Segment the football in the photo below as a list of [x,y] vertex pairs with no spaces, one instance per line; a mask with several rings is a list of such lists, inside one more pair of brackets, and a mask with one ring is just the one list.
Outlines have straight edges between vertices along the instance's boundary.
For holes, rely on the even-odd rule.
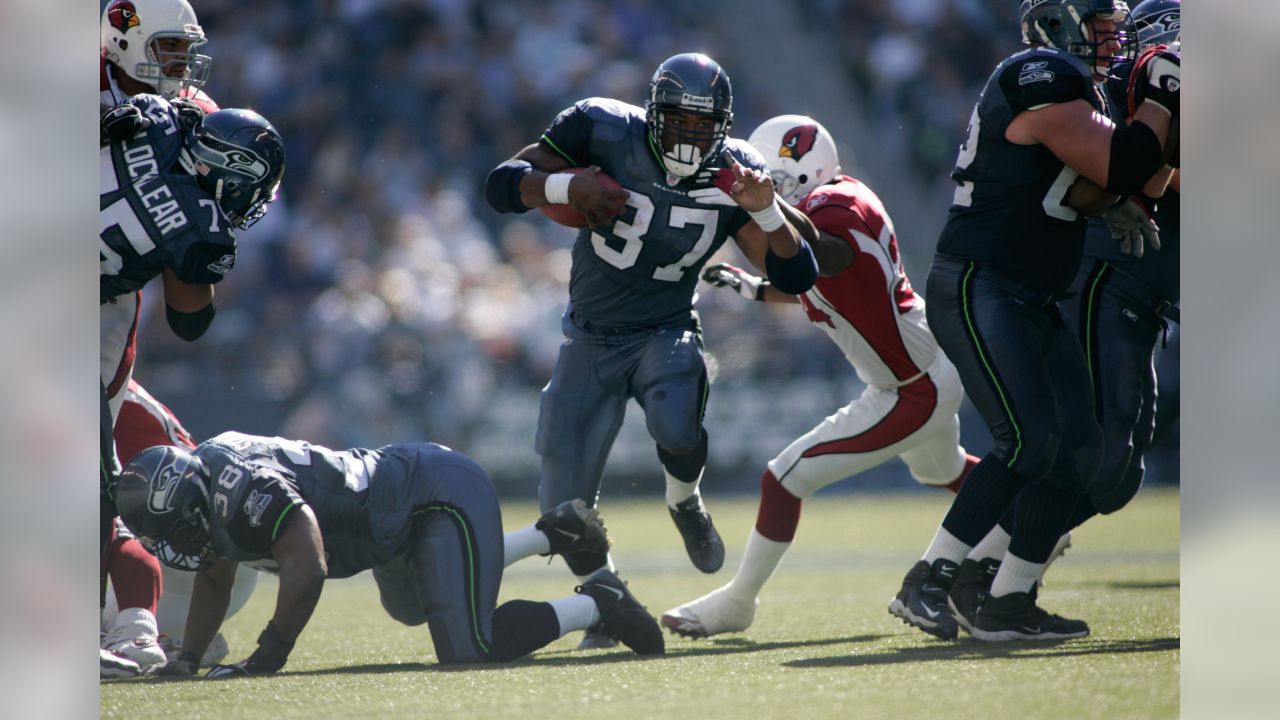
[[[587,226],[587,221],[584,215],[568,204],[548,204],[539,208],[547,217],[559,224],[573,228],[582,228]],[[605,186],[611,189],[622,189],[622,185],[602,171],[596,174],[597,179]],[[587,169],[582,167],[573,167],[560,171],[564,173],[576,174]]]

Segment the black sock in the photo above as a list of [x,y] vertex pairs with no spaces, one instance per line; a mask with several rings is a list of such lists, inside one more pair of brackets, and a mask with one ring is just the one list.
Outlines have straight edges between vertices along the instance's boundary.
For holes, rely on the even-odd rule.
[[1025,483],[1023,478],[1005,465],[1003,461],[989,453],[971,470],[942,523],[942,527],[963,543],[972,546],[977,545],[998,522]]
[[1068,529],[1068,524],[1080,495],[1043,481],[1027,484],[1017,498],[1014,510],[1014,524],[1009,551],[1012,555],[1032,563],[1045,563],[1061,535]]
[[492,616],[493,637],[487,659],[496,662],[508,662],[525,656],[559,638],[561,633],[555,610],[549,603],[524,600],[512,600],[498,607]]
[[660,446],[656,446],[659,460],[668,473],[678,480],[687,483],[693,483],[699,480],[707,459],[709,439],[706,430],[701,428],[698,443],[691,451],[681,454],[669,452]]
[[1087,494],[1079,498],[1076,504],[1069,522],[1067,528],[1071,530],[1078,527],[1091,518],[1099,513],[1091,498]]

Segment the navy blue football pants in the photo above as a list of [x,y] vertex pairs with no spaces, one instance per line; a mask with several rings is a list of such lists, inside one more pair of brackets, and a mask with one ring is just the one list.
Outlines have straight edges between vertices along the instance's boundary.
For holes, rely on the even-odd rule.
[[942,526],[969,546],[978,543],[1015,501],[1015,525],[1010,550],[1020,558],[1043,563],[1067,523],[1076,502],[1096,476],[1101,457],[1101,433],[1095,417],[1090,380],[1084,354],[1051,293],[1032,289],[978,264],[939,253],[935,258],[927,284],[928,320],[935,337],[960,374],[966,395],[982,415],[993,437],[993,447],[967,479]]
[[1106,262],[1087,259],[1072,288],[1077,293],[1062,305],[1086,355],[1093,385],[1096,414],[1103,433],[1103,453],[1100,473],[1088,492],[1090,500],[1097,512],[1109,514],[1126,505],[1138,492],[1144,475],[1143,455],[1154,431],[1156,402],[1155,345],[1167,327],[1158,312],[1169,304],[1139,281],[1117,270]]
[[[644,410],[647,430],[658,446],[669,453],[686,454],[699,447],[708,386],[701,334],[696,319],[661,327],[606,331],[594,329],[565,315],[562,326],[565,336],[552,378],[542,392],[535,448],[541,458],[539,501],[544,512],[567,500],[581,498],[594,507],[599,494],[605,461],[621,427],[628,401],[633,397]],[[573,567],[575,573],[584,574],[592,569]]]

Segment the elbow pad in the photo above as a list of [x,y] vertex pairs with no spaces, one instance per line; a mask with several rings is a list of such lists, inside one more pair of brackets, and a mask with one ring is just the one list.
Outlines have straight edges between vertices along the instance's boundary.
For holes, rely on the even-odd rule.
[[529,162],[522,160],[510,160],[493,169],[487,177],[484,190],[486,199],[491,206],[500,213],[523,213],[530,209],[521,202],[520,184],[522,180],[533,168]]
[[177,311],[166,303],[166,319],[170,327],[177,336],[186,341],[193,341],[201,337],[210,325],[215,315],[215,308],[213,303],[198,311],[191,313]]
[[799,252],[792,257],[784,258],[776,255],[771,248],[767,251],[765,259],[765,269],[770,283],[781,292],[794,295],[801,294],[812,288],[818,276],[818,268],[816,259],[809,244],[801,238]]
[[1116,129],[1111,136],[1110,157],[1106,189],[1115,194],[1123,196],[1138,194],[1149,180],[1163,165],[1163,151],[1158,138],[1152,129],[1142,122],[1134,122],[1130,126]]

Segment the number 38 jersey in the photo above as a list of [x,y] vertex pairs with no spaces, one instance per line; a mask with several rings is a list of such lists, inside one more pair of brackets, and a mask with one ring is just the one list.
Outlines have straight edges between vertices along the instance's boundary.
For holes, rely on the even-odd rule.
[[1083,99],[1105,116],[1107,108],[1087,66],[1069,54],[1052,48],[1030,48],[1005,59],[992,73],[975,107],[951,178],[958,183],[948,218],[938,244],[938,252],[980,262],[1028,286],[1054,292],[1067,289],[1081,262],[1086,225],[1085,218],[1061,203],[1079,174],[1065,165],[1043,144],[1019,145],[1006,140],[1005,131],[1017,114],[1053,104]]
[[[569,301],[575,314],[590,323],[608,327],[661,325],[689,318],[699,273],[707,258],[751,218],[735,204],[700,204],[688,196],[690,190],[712,186],[707,172],[699,185],[694,178],[668,185],[667,176],[650,141],[644,111],[636,106],[605,98],[588,98],[561,112],[542,136],[541,144],[564,158],[572,166],[597,166],[631,192],[624,211],[607,226],[581,229],[573,249]],[[768,173],[764,159],[744,140],[728,139],[724,146],[740,164]]]
[[102,147],[100,154],[100,304],[139,289],[168,266],[182,281],[194,284],[218,283],[235,264],[235,236],[215,200],[197,186],[193,177],[177,166],[183,147],[176,114],[164,99],[153,95],[137,95],[128,102],[140,107],[153,124],[131,139]]
[[193,453],[204,462],[210,474],[210,533],[215,554],[270,572],[277,570],[270,548],[305,503],[312,509],[321,531],[330,578],[347,577],[392,560],[409,540],[414,510],[431,501],[440,484],[432,481],[433,471],[450,463],[457,454],[435,444],[395,445],[373,450],[360,448],[338,451],[290,439],[225,432],[199,445]]

